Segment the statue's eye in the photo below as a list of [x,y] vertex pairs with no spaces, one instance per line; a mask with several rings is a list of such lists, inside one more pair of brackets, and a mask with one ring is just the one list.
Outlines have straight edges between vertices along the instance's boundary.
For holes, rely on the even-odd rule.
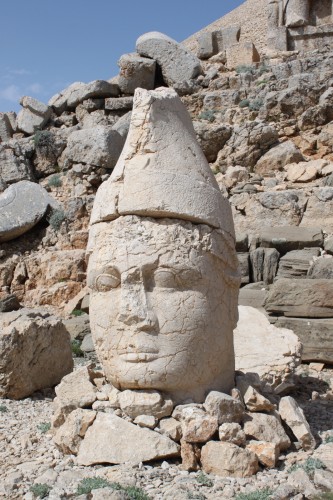
[[175,273],[169,269],[165,268],[166,269],[159,269],[155,271],[154,276],[155,286],[163,288],[175,288],[178,286],[178,282]]
[[114,270],[114,272],[107,274],[102,274],[97,277],[95,281],[95,287],[98,292],[105,292],[118,287],[120,284],[120,276]]

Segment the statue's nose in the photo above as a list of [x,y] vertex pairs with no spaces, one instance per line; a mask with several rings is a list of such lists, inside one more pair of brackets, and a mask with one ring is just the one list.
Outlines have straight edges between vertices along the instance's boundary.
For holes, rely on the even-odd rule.
[[156,329],[158,323],[157,318],[154,312],[147,301],[147,297],[143,282],[138,282],[134,283],[122,283],[120,308],[117,320],[128,326],[135,325],[138,330],[149,331]]

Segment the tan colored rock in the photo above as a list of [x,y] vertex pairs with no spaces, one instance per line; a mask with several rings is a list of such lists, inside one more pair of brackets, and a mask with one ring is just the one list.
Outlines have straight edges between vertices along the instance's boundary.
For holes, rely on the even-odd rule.
[[275,467],[277,461],[279,456],[280,452],[279,446],[275,443],[266,442],[262,441],[251,441],[247,444],[246,448],[252,452],[256,455],[260,463],[266,467],[271,468]]
[[303,411],[292,397],[287,396],[282,398],[279,403],[279,413],[283,421],[289,426],[293,433],[301,444],[304,450],[310,450],[315,448],[316,444],[315,438],[312,433]]
[[256,48],[252,42],[248,41],[246,42],[238,43],[231,46],[226,49],[227,65],[228,69],[235,69],[241,65],[250,65],[256,62],[260,62],[260,57]]
[[201,461],[203,470],[207,473],[212,473],[224,477],[250,477],[258,471],[258,462],[255,454],[249,450],[243,449],[233,444],[225,442],[217,442],[211,441],[204,445],[201,452]]
[[257,412],[266,411],[268,412],[275,409],[275,405],[271,403],[268,399],[263,396],[253,387],[246,381],[245,377],[237,377],[237,387],[240,391],[245,404],[248,410],[252,412]]
[[162,434],[164,434],[174,441],[179,442],[182,436],[182,432],[181,423],[177,420],[171,417],[172,418],[165,418],[159,421],[159,429]]
[[244,446],[246,441],[246,436],[240,425],[236,423],[223,423],[219,428],[219,440],[225,442],[229,442],[238,446]]
[[137,463],[177,456],[179,455],[179,447],[175,442],[164,436],[154,431],[137,426],[111,414],[99,413],[94,422],[89,428],[81,445],[78,456],[78,465],[90,465],[102,463],[119,464],[127,462]]
[[305,162],[301,162],[297,164],[290,164],[285,167],[286,173],[286,180],[293,182],[308,182],[314,180],[318,175],[318,168],[310,162],[309,163]]
[[160,393],[156,391],[136,391],[126,390],[118,393],[119,404],[122,411],[132,418],[135,418],[140,415],[149,415],[160,419],[171,415],[173,408],[173,402],[169,399],[164,399]]
[[316,496],[318,492],[316,487],[312,483],[308,475],[304,469],[298,468],[289,474],[287,481],[289,485],[295,486],[298,490],[300,492],[307,498],[312,498]]
[[204,407],[208,414],[212,415],[218,419],[218,424],[220,425],[224,423],[237,423],[241,422],[245,414],[245,410],[243,404],[239,401],[226,394],[215,391],[211,391],[208,395],[205,400]]
[[140,415],[135,418],[134,423],[135,424],[141,427],[145,427],[150,429],[154,429],[156,426],[158,421],[156,417],[147,415]]
[[252,414],[247,414],[244,420],[244,431],[247,437],[258,440],[277,444],[282,451],[288,449],[291,443],[277,416],[260,413],[250,413]]
[[204,443],[208,441],[216,432],[218,428],[218,420],[216,416],[212,416],[208,414],[202,410],[194,407],[188,407],[183,409],[181,417],[182,429],[182,440],[193,443]]
[[61,451],[66,454],[72,454],[77,455],[79,448],[88,428],[93,422],[96,416],[96,412],[91,410],[75,409],[68,417],[63,425],[59,428],[57,430],[53,437],[54,442]]
[[41,389],[52,387],[73,369],[73,363],[69,335],[61,319],[44,310],[21,309],[17,311],[0,313],[0,397],[19,399],[29,396],[34,392]]
[[200,469],[200,458],[201,452],[200,448],[197,444],[193,444],[186,441],[182,439],[181,442],[181,454],[182,462],[181,466],[182,470],[192,471],[196,471]]
[[236,361],[236,369],[245,373],[252,372],[256,373],[269,385],[274,388],[291,376],[295,369],[301,363],[301,345],[296,335],[290,330],[282,328],[277,328],[269,323],[269,321],[265,315],[259,311],[251,307],[243,306],[239,306],[239,319],[237,327],[234,331],[235,357]]
[[333,443],[327,443],[319,446],[315,451],[313,455],[313,458],[321,460],[329,471],[333,472]]

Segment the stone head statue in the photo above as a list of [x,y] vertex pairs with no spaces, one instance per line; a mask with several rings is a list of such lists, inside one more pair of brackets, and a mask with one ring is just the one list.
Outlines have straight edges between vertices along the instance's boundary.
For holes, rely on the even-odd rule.
[[162,88],[154,91],[138,89],[135,94],[130,130],[123,152],[110,178],[102,184],[97,193],[92,215],[88,247],[88,284],[91,290],[90,311],[91,328],[97,353],[108,380],[119,389],[155,389],[166,393],[176,402],[193,401],[202,402],[210,390],[228,391],[233,387],[234,371],[233,330],[236,325],[239,279],[232,217],[229,204],[222,196],[207,162],[197,142],[189,115],[176,93],[170,89]]

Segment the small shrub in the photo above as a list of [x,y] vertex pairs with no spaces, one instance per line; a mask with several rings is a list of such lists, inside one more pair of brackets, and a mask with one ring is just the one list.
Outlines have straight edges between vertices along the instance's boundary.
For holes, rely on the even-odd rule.
[[313,500],[333,500],[333,492],[323,492],[325,493],[321,493],[313,497]]
[[261,63],[257,71],[259,75],[261,75],[270,71],[270,67],[265,63]]
[[78,340],[72,340],[71,343],[71,349],[74,356],[79,357],[84,357],[84,353],[81,349],[81,342]]
[[[81,480],[78,486],[77,490],[77,494],[80,495],[85,495],[90,494],[93,489],[97,489],[109,487],[113,487],[111,483],[105,479],[97,477],[92,477],[94,478],[85,478]],[[118,483],[113,483],[116,484]]]
[[206,500],[206,496],[201,493],[196,493],[188,492],[188,499],[191,500]]
[[239,102],[239,107],[242,108],[249,107],[250,103],[251,102],[247,99],[244,99]]
[[54,210],[50,216],[47,219],[51,227],[56,231],[58,231],[60,228],[62,223],[66,218],[66,216],[63,210]]
[[49,485],[42,483],[36,483],[30,487],[30,490],[36,498],[46,498],[50,492],[51,491],[51,487]]
[[4,413],[8,412],[8,408],[4,405],[0,405],[0,413]]
[[214,122],[215,120],[215,112],[212,110],[208,110],[200,113],[198,117],[201,120],[206,120],[210,122]]
[[331,436],[326,437],[324,441],[325,444],[332,443],[333,443],[333,435],[329,435]]
[[259,111],[260,109],[263,105],[263,101],[260,99],[256,99],[250,103],[249,108],[252,111]]
[[39,155],[50,160],[55,162],[57,157],[57,149],[55,143],[55,137],[53,133],[49,131],[36,130],[34,137],[34,143],[37,151]]
[[289,468],[288,472],[293,472],[298,469],[303,469],[308,475],[312,476],[315,470],[318,469],[325,469],[326,467],[324,463],[321,460],[310,457],[304,463],[296,464],[293,465]]
[[48,185],[49,187],[53,187],[57,188],[62,186],[62,181],[59,174],[54,174],[53,176],[48,179]]
[[48,432],[51,428],[51,423],[49,422],[43,422],[39,424],[38,423],[37,427],[40,432],[43,433],[43,434]]
[[84,314],[85,314],[83,310],[79,309],[75,309],[71,312],[71,316],[72,315],[76,317],[80,316]]
[[256,82],[257,87],[258,86],[262,85],[266,85],[268,82],[268,80],[262,79],[264,80],[260,80]]
[[209,478],[201,471],[198,475],[196,479],[198,483],[208,487],[212,487],[214,485],[213,481]]
[[265,488],[261,490],[257,490],[249,493],[241,493],[235,497],[236,499],[237,500],[266,500],[272,495],[273,491],[269,488]]
[[237,74],[252,73],[253,73],[255,68],[253,66],[249,65],[241,65],[237,66],[235,71],[236,71]]
[[149,500],[149,498],[145,492],[140,488],[132,486],[127,486],[129,487],[124,487],[120,488],[127,494],[128,500]]

